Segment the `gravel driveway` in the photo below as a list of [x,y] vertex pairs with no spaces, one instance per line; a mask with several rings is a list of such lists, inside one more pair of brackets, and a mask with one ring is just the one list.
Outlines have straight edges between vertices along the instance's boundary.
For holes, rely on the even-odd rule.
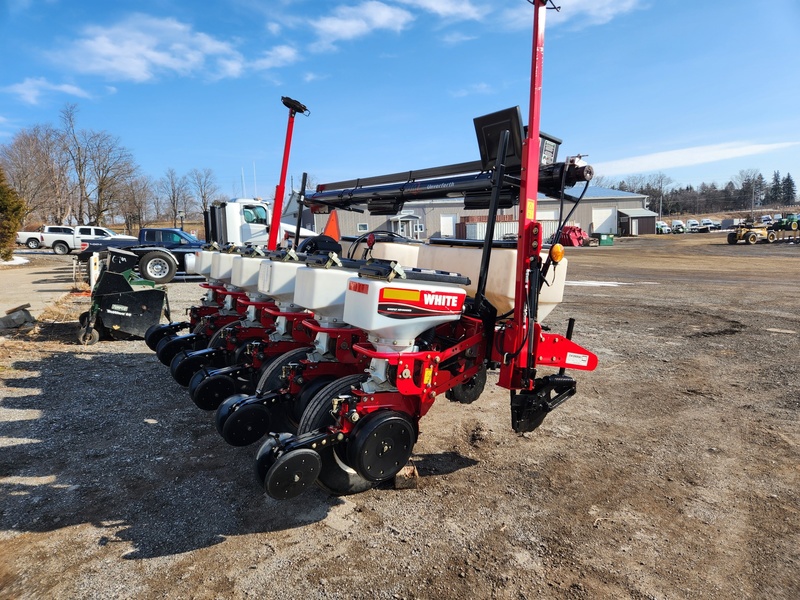
[[[478,402],[465,406],[439,399],[424,420],[413,458],[421,474],[418,490],[379,489],[339,499],[316,489],[290,502],[273,501],[256,486],[252,470],[253,447],[231,448],[216,433],[210,415],[198,410],[142,341],[115,341],[81,348],[73,340],[86,299],[68,301],[45,315],[50,320],[31,335],[0,339],[0,598],[468,598],[800,598],[800,461],[798,423],[800,384],[799,245],[727,246],[722,233],[617,240],[613,247],[569,249],[571,284],[548,324],[563,332],[568,317],[577,317],[575,340],[598,353],[601,366],[593,373],[576,373],[579,393],[545,420],[537,431],[520,436],[511,432],[507,393],[490,382]],[[169,300],[177,313],[201,297],[195,283],[170,283]]]

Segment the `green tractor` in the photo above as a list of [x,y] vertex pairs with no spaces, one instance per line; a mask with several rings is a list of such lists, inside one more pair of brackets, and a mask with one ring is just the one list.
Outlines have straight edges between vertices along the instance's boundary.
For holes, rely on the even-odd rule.
[[777,238],[777,234],[765,224],[759,224],[751,222],[747,222],[736,225],[736,229],[728,234],[727,239],[728,244],[734,245],[741,241],[751,245],[761,241],[765,241],[772,244]]
[[791,213],[773,223],[770,228],[774,231],[797,231],[799,226],[800,216],[795,213]]

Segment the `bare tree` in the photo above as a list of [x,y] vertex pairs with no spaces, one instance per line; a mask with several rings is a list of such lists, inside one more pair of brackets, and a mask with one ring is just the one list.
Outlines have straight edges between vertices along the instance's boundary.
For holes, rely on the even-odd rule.
[[168,168],[165,174],[159,181],[157,185],[159,194],[167,201],[167,212],[173,223],[173,227],[177,227],[178,215],[178,210],[185,210],[187,199],[191,197],[189,193],[189,183],[186,175],[178,176],[177,172],[172,168]]
[[192,169],[188,176],[190,186],[194,194],[195,199],[199,201],[202,212],[207,211],[209,206],[214,199],[218,197],[220,192],[212,169],[208,168],[201,169]]
[[76,104],[68,104],[61,110],[63,145],[64,149],[69,159],[76,186],[75,193],[77,197],[76,214],[76,219],[80,222],[83,214],[88,212],[85,208],[89,201],[88,194],[89,164],[86,150],[87,142],[87,132],[76,129],[76,120],[78,108]]
[[156,186],[151,177],[141,175],[130,179],[122,186],[119,209],[125,223],[126,232],[131,233],[136,229],[147,226],[156,215],[155,210]]
[[71,211],[70,202],[71,184],[69,174],[69,164],[61,143],[60,133],[49,125],[37,125],[29,129],[23,129],[15,135],[10,144],[0,147],[0,163],[8,175],[8,182],[25,204],[25,220],[36,220],[43,222],[63,223],[69,216]]
[[92,186],[87,199],[87,217],[90,224],[104,225],[106,215],[116,210],[116,204],[123,194],[126,183],[136,175],[137,168],[129,151],[120,145],[119,139],[105,132],[95,132],[89,137],[86,150],[89,160],[89,173]]

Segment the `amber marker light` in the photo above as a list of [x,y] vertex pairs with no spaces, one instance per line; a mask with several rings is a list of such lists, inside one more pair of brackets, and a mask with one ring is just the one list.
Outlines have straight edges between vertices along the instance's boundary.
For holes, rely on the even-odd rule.
[[553,263],[559,263],[564,257],[564,247],[560,243],[556,243],[551,246],[549,253],[549,255]]

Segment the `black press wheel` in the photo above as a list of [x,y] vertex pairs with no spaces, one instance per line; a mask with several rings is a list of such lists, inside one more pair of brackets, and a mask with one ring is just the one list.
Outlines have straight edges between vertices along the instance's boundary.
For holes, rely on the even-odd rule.
[[269,469],[265,478],[264,486],[267,493],[270,497],[280,500],[286,500],[296,497],[311,487],[319,475],[322,469],[322,462],[318,453],[311,449],[296,449],[277,458]]
[[177,265],[171,257],[165,253],[160,251],[155,251],[147,253],[143,256],[139,263],[140,276],[158,283],[168,283],[173,279],[177,271]]
[[746,243],[752,245],[756,243],[758,239],[758,237],[756,233],[755,232],[751,232],[746,234],[745,239]]
[[205,371],[202,370],[195,373],[189,386],[190,394],[192,400],[198,408],[208,411],[215,410],[228,398],[237,392],[237,386],[236,382],[231,376],[218,374],[207,376]]
[[363,478],[376,483],[388,480],[396,475],[406,464],[411,455],[416,439],[415,427],[407,415],[395,411],[385,410],[370,414],[359,421],[348,442],[348,461]]
[[[321,470],[316,482],[323,489],[333,494],[340,495],[359,493],[372,488],[374,483],[364,478],[346,463],[346,444],[341,443],[323,449],[319,452],[322,466]],[[350,391],[353,386],[365,380],[367,376],[363,374],[354,374],[336,380],[327,385],[312,398],[298,426],[298,435],[318,430],[322,427],[336,424],[331,412],[333,399]]]
[[769,231],[766,238],[768,243],[772,243],[776,241],[777,237],[777,234],[773,231]]
[[733,245],[734,245],[738,242],[738,238],[736,233],[734,232],[729,232],[727,235],[727,243]]
[[270,409],[261,403],[246,404],[235,410],[226,418],[222,427],[222,437],[229,445],[240,447],[252,444],[271,431]]

